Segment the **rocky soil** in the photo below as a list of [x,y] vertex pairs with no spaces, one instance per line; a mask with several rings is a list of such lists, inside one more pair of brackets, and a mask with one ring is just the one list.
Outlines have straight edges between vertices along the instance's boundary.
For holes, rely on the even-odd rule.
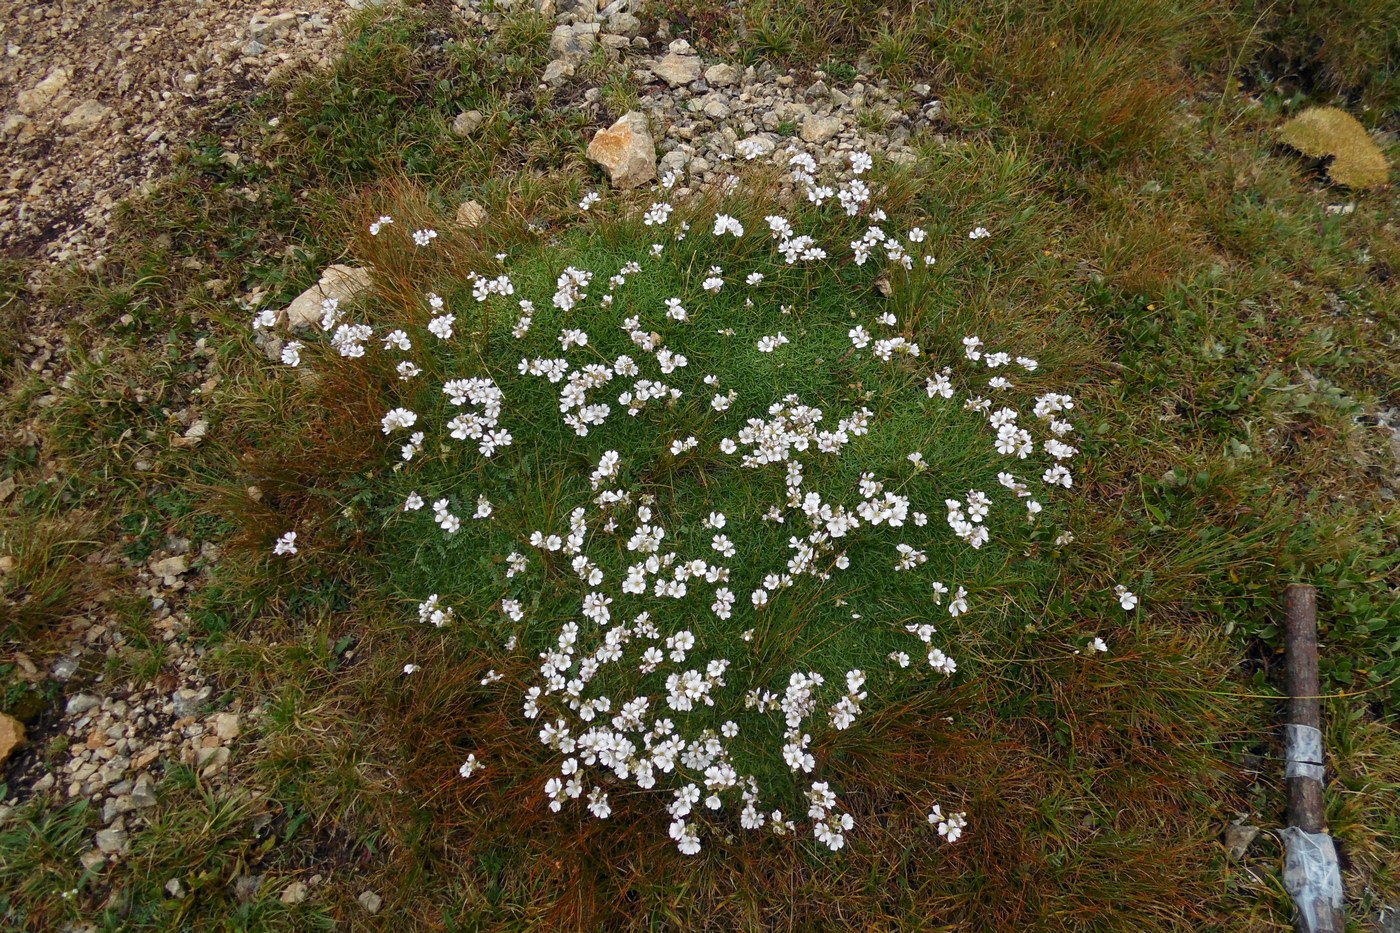
[[[68,0],[34,3],[0,0],[0,158],[0,255],[60,263],[98,263],[109,241],[112,212],[122,199],[142,192],[169,171],[172,155],[200,135],[213,135],[230,154],[241,148],[234,129],[239,107],[287,70],[326,60],[335,53],[336,25],[366,0],[312,0],[293,9],[273,1]],[[64,695],[58,710],[46,713],[2,769],[14,797],[0,805],[0,824],[17,803],[35,793],[90,801],[103,818],[82,860],[89,869],[126,855],[130,838],[158,803],[156,786],[171,762],[185,763],[214,785],[237,780],[237,748],[256,729],[261,710],[225,696],[200,668],[201,647],[189,637],[183,597],[219,558],[217,545],[170,538],[143,568],[125,568],[122,596],[137,599],[165,651],[159,670],[144,679],[109,676],[128,641],[111,593],[93,601],[64,623],[65,652],[42,668],[21,651],[11,656],[25,680],[58,682]],[[542,83],[572,94],[605,131],[601,87],[581,77],[585,60],[602,47],[613,69],[631,76],[640,93],[639,110],[628,118],[644,145],[633,153],[627,187],[661,182],[671,197],[727,181],[738,162],[791,146],[824,164],[848,167],[850,152],[869,148],[900,162],[914,161],[911,137],[940,123],[942,105],[927,85],[902,95],[864,78],[842,85],[818,75],[806,79],[703,57],[663,21],[645,32],[630,0],[535,0],[555,24]],[[24,361],[55,393],[62,392],[65,312],[39,303],[20,344]],[[455,14],[476,28],[496,29],[511,0],[455,0]],[[480,114],[457,114],[453,131],[466,137],[478,129]],[[468,201],[459,212],[460,223],[480,223],[480,206]],[[376,911],[379,897],[365,891],[364,910]],[[321,295],[315,288],[299,301],[319,307]],[[95,559],[114,565],[122,562],[114,550]]]
[[41,255],[61,262],[101,251],[113,207],[166,172],[171,153],[202,132],[229,137],[230,106],[246,99],[284,69],[331,55],[334,23],[349,11],[343,0],[314,0],[287,11],[266,0],[57,0],[34,3],[0,0],[0,159],[6,168],[0,179],[0,250],[7,255]]

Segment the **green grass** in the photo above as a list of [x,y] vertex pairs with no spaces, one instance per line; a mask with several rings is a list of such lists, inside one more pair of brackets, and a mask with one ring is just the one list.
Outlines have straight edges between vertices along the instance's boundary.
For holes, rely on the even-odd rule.
[[[997,627],[1021,627],[1046,587],[1047,569],[1021,555],[1042,550],[1054,536],[1054,504],[1034,530],[1014,496],[1000,491],[989,433],[980,416],[924,393],[925,376],[959,357],[961,331],[905,328],[941,349],[927,364],[888,366],[851,351],[847,330],[855,323],[870,324],[884,308],[913,309],[934,292],[935,273],[915,272],[888,303],[872,287],[876,266],[788,267],[767,242],[760,217],[779,206],[740,202],[720,207],[745,219],[751,232],[743,243],[710,235],[713,213],[686,214],[696,229],[681,242],[634,219],[579,227],[558,244],[530,249],[507,264],[518,296],[531,296],[537,309],[529,336],[513,342],[510,301],[483,318],[476,316],[461,261],[416,283],[414,292],[438,292],[458,313],[459,340],[442,345],[426,331],[421,309],[375,321],[378,327],[406,326],[426,375],[401,389],[383,363],[370,363],[370,396],[418,411],[431,438],[424,455],[370,487],[363,524],[382,527],[375,549],[389,555],[385,584],[406,617],[431,592],[457,608],[462,620],[447,637],[453,664],[496,657],[524,672],[524,660],[549,647],[586,592],[560,557],[534,550],[535,568],[510,584],[504,576],[503,556],[521,548],[529,530],[566,533],[565,516],[592,499],[586,474],[607,449],[624,452],[626,488],[650,498],[681,560],[700,558],[730,564],[711,551],[703,521],[713,510],[726,514],[741,555],[727,584],[744,601],[768,573],[781,573],[801,516],[792,512],[786,525],[759,523],[759,515],[785,499],[782,468],[748,471],[717,452],[716,443],[790,393],[827,411],[823,427],[868,405],[878,426],[842,456],[805,458],[809,486],[853,508],[860,475],[868,470],[929,513],[928,528],[868,529],[847,541],[856,570],[784,592],[761,614],[742,604],[727,623],[711,616],[709,586],[691,582],[687,599],[653,608],[666,632],[694,630],[708,656],[738,658],[728,704],[684,717],[692,731],[737,717],[746,738],[739,762],[751,768],[781,743],[771,716],[744,714],[734,702],[741,687],[780,690],[790,670],[819,670],[836,686],[850,668],[879,672],[883,705],[929,686],[927,675],[885,686],[890,651],[924,652],[902,625],[928,618],[930,569],[891,576],[898,542],[926,549],[934,577],[968,587],[975,603],[986,603],[980,622],[938,621],[950,650],[993,616]],[[685,387],[686,402],[651,404],[632,419],[621,412],[582,439],[556,417],[558,385],[515,373],[518,358],[555,355],[560,328],[587,324],[592,340],[575,361],[607,364],[624,352],[640,359],[644,378],[658,375],[615,322],[634,313],[689,358],[689,367],[664,380]],[[488,461],[444,436],[443,424],[456,412],[439,391],[444,378],[484,375],[506,388],[506,420],[515,442]],[[566,315],[549,306],[555,278],[564,263],[596,271],[600,280],[630,257],[640,258],[649,271],[629,277],[611,310],[589,305]],[[964,497],[974,487],[998,497],[995,541],[978,552],[947,540],[943,499]],[[654,604],[615,592],[629,565],[640,558],[623,547],[627,533],[602,537],[595,557],[621,622]],[[427,511],[405,515],[400,505],[411,490],[432,501],[445,497],[466,524],[451,538],[436,530]],[[622,675],[607,688],[618,696],[657,692],[666,671],[642,679]],[[794,222],[842,242],[854,225],[799,213]],[[523,629],[503,618],[495,606],[503,595],[527,598],[530,618]],[[701,291],[700,282],[712,262],[724,265],[729,285],[716,297]],[[331,549],[342,528],[337,518],[325,532],[306,528],[305,546]],[[664,299],[681,297],[694,323],[666,326]],[[794,343],[768,355],[754,349],[758,338],[783,331]],[[709,396],[733,389],[740,400],[723,416],[712,411]],[[496,506],[491,521],[468,520],[481,494]],[[694,435],[704,439],[699,449],[673,457],[670,443]],[[347,368],[327,352],[316,356],[311,368]],[[647,258],[647,245],[658,238],[670,244],[659,261]],[[508,658],[498,649],[512,633],[521,635],[521,647]],[[920,474],[905,457],[925,450],[930,469]],[[1017,374],[1022,394],[1051,383]],[[1014,464],[1029,479],[1037,478],[1045,463]],[[746,289],[741,279],[753,271],[766,276],[760,286]],[[1033,604],[1022,611],[1005,583]],[[630,380],[596,394],[611,400]],[[700,383],[707,373],[719,378],[716,391]],[[756,626],[752,647],[740,636]]]
[[[815,858],[808,845],[717,843],[680,865],[653,806],[563,825],[538,810],[539,744],[521,729],[518,703],[478,684],[502,632],[498,612],[444,634],[418,627],[411,609],[429,586],[486,601],[500,568],[449,561],[441,571],[383,557],[434,536],[380,511],[408,482],[367,476],[384,463],[380,399],[361,379],[320,387],[374,403],[346,410],[305,405],[305,387],[256,355],[238,297],[280,307],[337,257],[355,255],[385,269],[375,315],[417,315],[422,306],[393,299],[420,273],[372,251],[362,221],[385,207],[444,230],[458,200],[474,196],[493,216],[467,269],[505,248],[523,283],[547,296],[555,269],[530,224],[563,217],[599,176],[580,157],[588,133],[635,99],[629,75],[602,76],[604,113],[537,89],[550,23],[518,12],[491,38],[429,12],[367,14],[354,25],[346,58],[232,114],[245,158],[232,166],[215,140],[195,140],[172,182],[122,215],[127,235],[100,269],[51,279],[44,296],[73,311],[61,393],[5,357],[5,532],[5,555],[24,558],[1,579],[0,616],[12,645],[46,668],[49,632],[112,571],[84,562],[88,541],[118,540],[129,571],[174,535],[221,541],[227,557],[189,607],[207,668],[267,710],[258,738],[234,759],[241,776],[264,790],[270,830],[244,808],[167,779],[158,823],[132,839],[141,856],[85,878],[77,860],[95,828],[81,808],[32,803],[0,830],[3,916],[42,926],[80,917],[110,928],[307,928],[319,916],[385,929],[634,926],[923,926],[969,919],[999,928],[1280,930],[1290,919],[1267,831],[1242,866],[1228,862],[1215,839],[1240,812],[1267,829],[1280,825],[1278,594],[1293,579],[1319,585],[1328,743],[1337,777],[1328,789],[1328,817],[1344,853],[1349,910],[1358,921],[1397,900],[1400,624],[1395,464],[1374,413],[1398,404],[1395,200],[1326,188],[1316,169],[1274,146],[1276,125],[1306,103],[1339,103],[1376,129],[1395,131],[1395,0],[1336,4],[1105,3],[1082,0],[986,5],[808,1],[777,6],[696,3],[656,11],[709,56],[827,72],[829,82],[931,83],[946,115],[909,173],[884,173],[900,217],[925,217],[940,262],[919,306],[897,309],[935,356],[957,354],[942,336],[972,331],[1041,359],[1043,378],[1071,384],[1090,434],[1067,510],[1077,541],[1064,555],[1040,555],[1029,587],[1042,601],[999,604],[984,633],[958,627],[963,671],[951,686],[896,702],[830,747],[831,774],[884,792],[845,795],[861,826],[841,856]],[[447,460],[420,465],[468,513],[477,483],[501,485],[499,520],[559,521],[583,491],[564,483],[549,514],[510,503],[529,484],[511,470],[449,475]],[[603,436],[574,440],[542,418],[500,462],[569,462],[574,479]],[[553,262],[577,255],[609,275],[639,241],[624,223],[601,221],[613,241],[566,233]],[[937,786],[973,813],[970,836],[953,848],[928,845],[924,790]],[[738,373],[742,357],[716,354],[714,365],[755,390],[793,377],[839,406],[857,391],[813,371]],[[28,329],[30,264],[0,269],[0,336]],[[4,708],[34,718],[63,697],[6,666]],[[1134,617],[1087,618],[1125,567],[1134,568],[1145,605]],[[148,676],[161,654],[133,620],[129,643],[107,666],[113,676]],[[462,783],[454,769],[486,736],[500,737],[501,769]],[[291,522],[315,530],[297,564],[269,560],[267,546]],[[285,882],[319,873],[329,879],[300,915],[275,901]],[[665,489],[725,475],[722,465],[701,458],[677,468]],[[211,438],[194,450],[169,446],[191,414],[212,421]],[[244,905],[231,885],[240,859],[266,876],[258,897]],[[1091,665],[1065,648],[1094,627],[1114,650]],[[450,135],[452,118],[470,108],[487,118],[471,140]],[[166,879],[209,878],[178,905],[161,895]],[[368,887],[386,896],[385,910],[371,919],[353,900]],[[835,666],[868,646],[823,644],[814,651]],[[702,504],[691,487],[672,506],[692,523]],[[656,295],[694,279],[672,267]],[[995,232],[981,245],[961,239],[973,223]],[[428,275],[445,295],[461,268]],[[871,449],[896,472],[905,450]],[[835,268],[832,280],[862,286],[855,269]],[[406,659],[425,665],[415,681],[399,674]],[[565,600],[544,587],[539,612]]]

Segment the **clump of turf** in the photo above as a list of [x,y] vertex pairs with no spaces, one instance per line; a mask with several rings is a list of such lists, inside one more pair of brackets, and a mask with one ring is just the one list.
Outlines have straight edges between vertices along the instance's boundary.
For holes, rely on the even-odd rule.
[[1388,180],[1388,165],[1382,151],[1356,119],[1340,109],[1329,107],[1317,107],[1306,110],[1287,122],[1280,130],[1280,136],[1286,144],[1307,156],[1318,159],[1332,158],[1327,170],[1332,181],[1350,188],[1361,189],[1384,185]]

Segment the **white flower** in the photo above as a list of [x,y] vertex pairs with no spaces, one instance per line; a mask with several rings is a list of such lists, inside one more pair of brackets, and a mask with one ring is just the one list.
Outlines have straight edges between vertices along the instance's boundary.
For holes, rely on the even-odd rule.
[[284,345],[281,354],[281,360],[283,364],[294,367],[299,366],[301,362],[300,350],[304,345],[298,341],[291,341]]
[[416,245],[421,247],[426,246],[438,235],[436,231],[430,228],[415,231],[413,234],[413,239]]
[[463,778],[469,778],[482,767],[474,754],[469,754],[466,760],[459,768],[459,775]]
[[1115,586],[1115,593],[1122,608],[1126,611],[1130,611],[1136,608],[1139,601],[1138,597],[1132,592],[1122,585]]
[[1090,653],[1107,653],[1108,647],[1103,638],[1096,636],[1088,643],[1088,649]]
[[928,822],[936,826],[938,832],[947,842],[952,843],[958,840],[967,824],[966,814],[962,812],[951,814],[945,817],[941,810],[941,805],[935,805],[928,815]]
[[369,225],[369,233],[373,236],[377,236],[384,226],[390,225],[394,222],[392,217],[385,215],[380,217]]
[[402,673],[405,675],[410,675],[417,672],[421,669],[419,665],[411,663],[408,663],[403,666]]
[[384,415],[381,421],[382,432],[386,435],[397,429],[412,427],[417,421],[417,414],[407,409],[401,408],[395,408]]
[[596,192],[588,192],[579,203],[579,208],[584,211],[590,210],[592,206],[598,203],[601,199],[600,195]]
[[424,504],[423,498],[416,492],[411,492],[406,498],[404,506],[404,511],[416,511],[421,509]]
[[985,227],[979,226],[968,233],[968,238],[974,240],[986,238],[990,236],[990,232]]
[[295,544],[297,537],[297,532],[293,531],[289,531],[280,536],[274,544],[273,554],[278,556],[289,555],[293,555],[298,552]]
[[367,325],[357,325],[343,324],[337,327],[331,339],[331,345],[342,357],[351,358],[359,358],[364,356],[363,342],[372,336],[372,329]]
[[652,204],[644,216],[644,223],[649,226],[664,224],[672,213],[673,207],[669,203],[661,202],[657,202]]
[[717,213],[713,231],[715,236],[721,236],[726,233],[730,233],[736,238],[744,236],[744,229],[741,223],[737,219],[727,215]]
[[873,157],[867,152],[861,152],[854,152],[850,154],[851,169],[854,174],[859,175],[868,170],[873,166]]
[[451,314],[447,314],[435,317],[429,322],[428,329],[432,334],[440,339],[445,340],[450,339],[453,334],[453,325],[455,321],[455,315]]

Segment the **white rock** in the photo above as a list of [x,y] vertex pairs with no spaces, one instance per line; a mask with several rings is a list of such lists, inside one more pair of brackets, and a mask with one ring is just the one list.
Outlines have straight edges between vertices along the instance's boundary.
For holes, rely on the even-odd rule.
[[673,52],[666,55],[651,66],[652,73],[672,87],[686,85],[699,79],[701,72],[701,60],[696,56],[677,54]]
[[369,287],[371,283],[369,270],[335,263],[324,270],[318,282],[304,291],[283,310],[281,317],[288,327],[318,326],[322,315],[321,305],[324,300],[333,298],[344,304]]
[[575,73],[574,65],[568,61],[559,59],[548,63],[543,72],[542,82],[553,86],[557,86],[562,84]]
[[279,898],[282,903],[288,905],[296,905],[306,900],[308,893],[307,885],[299,881],[293,881],[283,890]]
[[630,39],[638,36],[641,28],[640,20],[634,15],[628,12],[619,12],[608,17],[607,24],[610,31],[616,34],[624,36]]
[[223,747],[201,748],[196,751],[196,762],[201,769],[200,773],[201,777],[207,779],[215,776],[225,769],[230,758],[230,749]]
[[148,773],[143,773],[137,779],[131,791],[131,800],[134,807],[143,809],[155,806],[158,802],[153,780]]
[[150,565],[152,573],[163,578],[175,578],[189,570],[189,561],[184,555],[176,555],[155,562]]
[[382,905],[382,898],[376,893],[368,890],[361,893],[357,899],[360,904],[368,913],[373,914],[377,913]]
[[23,113],[31,116],[45,109],[66,90],[69,78],[68,70],[61,68],[55,68],[33,88],[18,94],[18,109]]
[[296,13],[289,12],[271,15],[258,14],[251,17],[247,32],[249,38],[264,43],[274,41],[296,26],[298,17]]
[[460,137],[468,137],[480,127],[484,119],[483,114],[478,110],[473,109],[459,113],[454,120],[452,126],[453,134]]
[[776,147],[775,143],[772,138],[766,135],[755,135],[747,138],[741,141],[747,147],[752,147],[757,153],[756,158],[768,155],[772,153]]
[[61,120],[61,124],[64,128],[79,130],[91,128],[100,122],[110,112],[110,108],[95,100],[88,99],[81,102]]
[[708,117],[718,120],[726,119],[730,116],[731,112],[730,108],[721,100],[717,98],[713,98],[704,105],[703,113]]
[[740,80],[741,72],[733,66],[727,63],[718,63],[705,70],[704,75],[705,82],[713,87],[723,87],[735,84]]
[[485,209],[475,200],[469,200],[461,203],[458,208],[455,215],[455,223],[459,226],[469,228],[478,227],[488,219],[488,215]]
[[101,852],[108,854],[119,852],[125,847],[127,840],[127,834],[124,830],[116,829],[104,829],[96,833],[96,845]]
[[80,715],[100,705],[101,701],[96,695],[80,693],[69,698],[65,707],[65,715],[70,716]]
[[637,187],[656,177],[656,158],[655,145],[649,130],[646,115],[638,111],[632,111],[622,117],[610,127],[599,132],[589,144],[587,152],[588,158],[603,167],[613,185],[622,191]]
[[841,130],[841,121],[835,117],[823,117],[815,115],[810,115],[804,119],[800,132],[801,137],[804,141],[815,144],[825,143],[836,135]]
[[197,715],[199,708],[212,694],[212,687],[206,686],[200,689],[182,688],[175,691],[171,696],[174,713],[178,719]]
[[597,42],[598,24],[559,25],[555,28],[551,37],[549,51],[552,58],[579,61],[591,53]]
[[214,716],[214,726],[215,732],[219,739],[226,742],[236,739],[240,733],[240,719],[236,713],[222,712]]

